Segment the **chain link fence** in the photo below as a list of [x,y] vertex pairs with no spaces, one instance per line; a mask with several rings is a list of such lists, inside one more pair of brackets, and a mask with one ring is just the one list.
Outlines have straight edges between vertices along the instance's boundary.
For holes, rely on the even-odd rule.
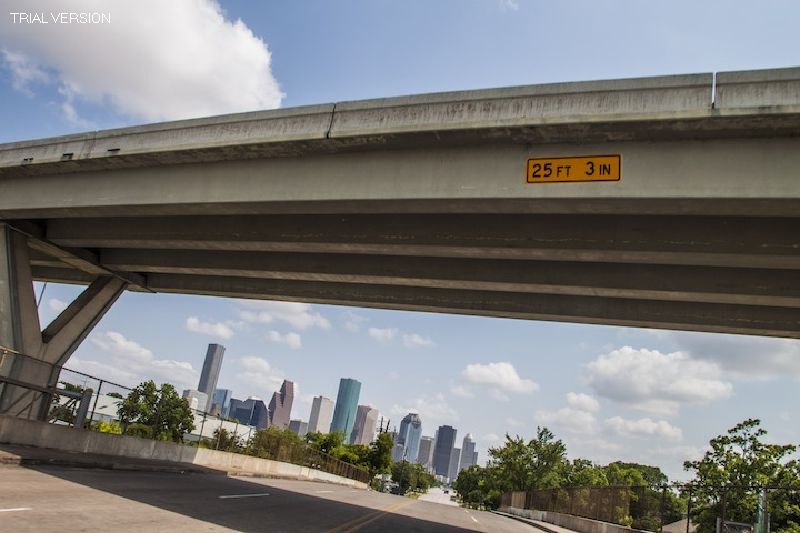
[[[52,387],[41,387],[8,378],[0,378],[0,393],[4,388],[13,393],[13,399],[0,407],[0,413],[31,419],[43,419],[52,423],[110,433],[121,433],[118,411],[121,403],[133,388],[68,368],[61,368],[57,383]],[[366,483],[370,481],[367,471],[314,449],[303,442],[288,439],[277,434],[259,435],[258,428],[192,408],[195,429],[184,437],[184,441],[196,446],[238,453],[244,453],[262,458],[302,465]],[[30,364],[38,361],[26,355],[0,347],[0,370],[11,365],[13,358],[26,358]],[[227,436],[225,444],[219,437],[223,434]]]
[[674,533],[741,533],[800,532],[800,487],[740,485],[715,486],[688,483],[667,485],[637,486],[572,487],[504,493],[501,498],[501,508],[512,508],[565,514],[629,527],[635,530]]

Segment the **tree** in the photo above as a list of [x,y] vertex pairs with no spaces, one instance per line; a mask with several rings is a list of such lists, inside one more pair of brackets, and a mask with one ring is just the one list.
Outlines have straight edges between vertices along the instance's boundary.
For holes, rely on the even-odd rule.
[[140,384],[120,403],[119,411],[122,433],[129,434],[129,429],[135,430],[137,434],[159,440],[170,440],[176,442],[182,442],[184,435],[195,428],[193,415],[187,400],[179,397],[174,387],[169,384],[162,384],[159,389],[151,379]]
[[640,486],[644,485],[659,486],[668,483],[668,477],[657,467],[635,463],[629,463],[618,461],[611,463],[605,467],[606,476],[610,485],[617,485]]
[[307,443],[313,448],[329,455],[335,456],[339,455],[344,443],[344,435],[342,432],[335,431],[325,434],[313,432],[307,434],[305,438]]
[[355,465],[363,466],[368,469],[369,465],[369,458],[370,450],[369,446],[358,444],[345,444],[342,448],[341,452],[338,458],[340,460]]
[[242,448],[242,442],[239,436],[231,433],[226,429],[221,427],[214,430],[209,445],[212,449],[227,451],[240,451]]
[[269,428],[257,431],[251,438],[248,444],[249,453],[258,457],[286,462],[301,463],[307,448],[306,443],[294,432],[287,429],[283,429],[275,427],[269,427]]
[[410,490],[413,490],[416,486],[417,481],[416,476],[416,472],[408,461],[403,460],[393,463],[391,469],[391,477],[394,482],[398,484],[399,492],[400,494],[404,494]]
[[544,427],[539,427],[535,438],[527,442],[520,436],[513,438],[506,434],[506,441],[502,447],[489,449],[490,464],[497,469],[497,473],[504,482],[504,491],[518,491],[557,487],[561,485],[566,451],[566,447],[562,441],[556,439],[551,431]]
[[388,473],[392,462],[391,454],[394,443],[391,435],[387,432],[381,432],[376,440],[371,443],[368,458],[368,467],[371,478],[378,474]]
[[607,476],[606,470],[603,466],[594,465],[590,460],[577,458],[570,462],[565,460],[563,470],[561,475],[564,486],[573,487],[598,487],[610,485]]
[[[702,533],[714,532],[716,519],[722,515],[723,499],[726,520],[749,523],[754,523],[757,512],[759,487],[774,486],[800,486],[800,465],[797,460],[788,458],[797,451],[797,446],[788,444],[766,444],[761,439],[768,433],[760,427],[760,419],[746,419],[723,434],[709,440],[710,449],[701,460],[684,462],[684,469],[695,471],[692,517]],[[800,503],[794,491],[774,490],[769,492],[770,529],[774,532],[800,532]]]
[[399,493],[404,494],[410,491],[427,491],[433,481],[433,477],[420,465],[403,460],[393,463],[391,468],[392,480],[398,484]]

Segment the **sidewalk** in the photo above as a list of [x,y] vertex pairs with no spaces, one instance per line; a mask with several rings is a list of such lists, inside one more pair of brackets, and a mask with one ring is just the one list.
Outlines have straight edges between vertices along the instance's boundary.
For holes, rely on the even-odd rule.
[[504,512],[498,511],[491,511],[494,513],[531,525],[547,533],[578,533],[573,530],[568,529],[551,523],[530,519]]
[[51,465],[78,468],[84,468],[155,472],[220,474],[225,475],[228,471],[190,464],[160,460],[144,459],[89,453],[75,452],[8,444],[0,444],[0,467],[6,465]]

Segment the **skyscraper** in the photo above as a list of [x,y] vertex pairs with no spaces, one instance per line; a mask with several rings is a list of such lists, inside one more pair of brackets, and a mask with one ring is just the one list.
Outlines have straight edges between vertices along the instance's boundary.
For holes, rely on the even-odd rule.
[[299,435],[297,436],[303,437],[307,434],[308,426],[307,422],[300,420],[290,420],[289,426],[289,430]]
[[450,464],[451,455],[457,435],[457,430],[448,425],[443,425],[438,428],[436,438],[433,457],[433,467],[435,475],[440,475],[444,477],[448,477]]
[[459,471],[459,467],[461,456],[461,450],[458,448],[452,448],[447,476],[450,484],[454,483],[457,478]]
[[362,405],[358,405],[355,422],[351,433],[349,442],[352,444],[360,444],[367,445],[372,442],[376,427],[378,416],[378,410],[370,406]]
[[336,431],[343,433],[346,439],[350,436],[354,425],[358,402],[360,394],[361,383],[355,379],[345,378],[341,378],[331,426],[331,432]]
[[475,449],[476,444],[469,433],[463,439],[461,450],[461,457],[459,471],[468,468],[472,465],[476,464],[477,460],[477,453]]
[[182,394],[183,398],[187,399],[190,409],[196,410],[203,411],[208,399],[207,395],[205,393],[192,389],[184,390]]
[[308,425],[308,432],[318,432],[326,435],[330,429],[332,420],[334,405],[332,400],[323,396],[314,396]]
[[282,428],[288,428],[293,401],[294,386],[292,381],[284,380],[280,390],[274,393],[269,404],[269,420],[271,426]]
[[258,429],[265,429],[268,425],[268,411],[267,407],[262,400],[252,396],[244,401],[232,398],[230,403],[229,416],[244,424],[254,426]]
[[421,435],[421,421],[419,417],[416,413],[409,413],[402,419],[399,432],[398,442],[404,446],[403,457],[410,462],[416,462],[419,450],[419,446]]
[[[198,386],[198,391],[205,393],[208,400],[212,397],[213,393],[216,388],[225,350],[224,346],[217,344],[209,344],[203,366]],[[206,411],[209,405],[204,404],[198,408],[203,411]]]
[[218,414],[224,417],[229,416],[230,401],[232,397],[232,391],[228,389],[215,389],[213,394],[209,411],[210,413],[214,408],[214,406],[218,406]]
[[432,455],[433,449],[433,438],[428,436],[422,436],[420,440],[418,456],[417,455],[416,462],[427,469],[431,468]]

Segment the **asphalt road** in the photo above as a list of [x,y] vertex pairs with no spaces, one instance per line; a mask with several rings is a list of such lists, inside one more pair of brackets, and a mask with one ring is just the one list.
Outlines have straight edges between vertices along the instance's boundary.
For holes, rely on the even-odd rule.
[[537,531],[531,526],[493,514],[335,485],[301,481],[259,479],[209,474],[189,474],[80,469],[48,466],[26,467],[0,467],[0,532],[130,532],[288,532],[366,533],[417,532],[457,533],[471,531],[498,533],[517,533]]

